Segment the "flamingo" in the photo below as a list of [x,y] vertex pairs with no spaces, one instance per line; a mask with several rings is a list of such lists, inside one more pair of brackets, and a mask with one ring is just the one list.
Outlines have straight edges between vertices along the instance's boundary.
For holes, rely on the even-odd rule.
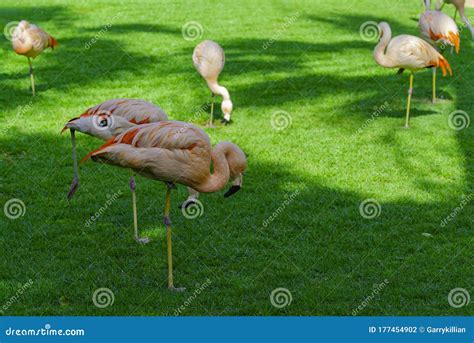
[[[79,174],[76,153],[75,130],[103,140],[108,140],[128,129],[144,123],[155,122],[168,119],[167,114],[158,106],[143,100],[137,99],[111,99],[88,109],[81,115],[68,121],[60,133],[70,128],[71,135],[74,176],[67,198],[71,200],[79,185]],[[149,242],[148,237],[139,237],[138,230],[136,199],[136,185],[133,173],[130,179],[129,184],[132,194],[132,198],[134,221],[134,237],[137,242],[144,244]],[[198,197],[193,192],[192,198]]]
[[455,7],[454,20],[456,20],[457,13],[458,11],[460,15],[462,20],[468,28],[470,31],[472,39],[474,40],[474,29],[468,18],[466,17],[465,12],[465,0],[438,0],[436,4],[436,9],[440,11],[441,11],[445,4],[453,4]]
[[[95,162],[103,163],[131,169],[142,176],[166,183],[166,193],[164,211],[164,224],[166,228],[167,242],[168,272],[168,289],[181,292],[183,288],[174,288],[173,278],[172,247],[170,211],[171,195],[171,189],[175,188],[175,183],[182,184],[204,193],[216,192],[225,187],[230,177],[230,171],[236,163],[240,166],[240,170],[234,170],[238,175],[232,186],[223,196],[227,197],[239,190],[247,163],[245,155],[237,145],[229,142],[220,142],[212,149],[209,137],[203,130],[191,124],[177,121],[163,121],[154,123],[145,124],[130,128],[118,136],[113,138],[96,150],[89,153],[84,160],[90,158]],[[214,173],[210,173],[212,161]]]
[[205,40],[197,45],[194,50],[192,58],[195,67],[201,76],[206,80],[207,84],[211,91],[211,96],[212,100],[211,105],[210,125],[212,128],[213,122],[214,98],[215,94],[220,95],[223,97],[221,108],[224,115],[222,122],[226,124],[230,123],[231,114],[233,107],[228,90],[224,87],[218,84],[218,78],[225,64],[225,56],[223,48],[216,42],[209,40]]
[[54,38],[42,29],[35,25],[25,20],[21,20],[15,29],[12,36],[12,45],[15,52],[20,55],[26,56],[28,60],[32,91],[33,96],[35,96],[35,86],[33,70],[31,59],[36,58],[44,49],[51,47],[53,50],[58,44],[55,38]]
[[406,69],[410,71],[409,87],[406,113],[405,128],[409,128],[409,119],[411,98],[413,91],[413,81],[415,72],[425,68],[441,67],[444,76],[449,72],[452,76],[452,70],[447,60],[428,43],[422,39],[415,36],[407,35],[400,35],[393,38],[389,24],[385,22],[382,22],[378,25],[380,33],[380,42],[375,47],[373,54],[375,61],[381,66],[387,68],[399,68],[398,73],[402,73]]
[[[460,37],[458,28],[454,20],[442,12],[427,10],[420,16],[419,23],[420,32],[423,37],[434,45],[441,47],[441,54],[443,54],[445,46],[449,45],[456,50],[456,53],[459,53],[460,47]],[[436,103],[436,67],[432,67],[433,72],[432,83],[433,87],[432,92],[432,102]]]

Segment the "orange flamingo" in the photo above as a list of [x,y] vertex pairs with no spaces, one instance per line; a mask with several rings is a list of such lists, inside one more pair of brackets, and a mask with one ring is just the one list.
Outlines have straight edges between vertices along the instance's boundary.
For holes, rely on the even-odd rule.
[[35,86],[33,70],[31,59],[36,58],[45,49],[50,47],[53,49],[58,45],[57,41],[50,35],[42,29],[35,25],[23,19],[14,30],[12,38],[12,45],[15,52],[20,55],[26,56],[28,60],[30,77],[33,96],[35,96]]
[[[441,54],[443,54],[445,47],[448,45],[455,49],[457,54],[459,53],[460,47],[460,37],[458,28],[454,20],[442,12],[427,10],[420,16],[419,25],[421,36],[436,46],[439,46],[441,50]],[[432,67],[433,72],[432,83],[433,87],[432,92],[432,102],[436,103],[436,73],[437,67]]]
[[[176,291],[180,291],[184,289],[174,287],[173,278],[171,228],[170,212],[171,189],[175,188],[174,183],[182,184],[204,193],[216,192],[225,187],[231,175],[232,165],[238,164],[241,169],[233,171],[238,173],[238,178],[224,196],[229,196],[239,190],[242,182],[243,174],[247,164],[245,155],[237,145],[229,142],[221,142],[211,149],[210,139],[204,131],[194,125],[177,121],[163,121],[158,123],[145,124],[130,128],[117,137],[111,139],[98,149],[89,153],[84,160],[91,157],[93,161],[132,169],[137,173],[148,178],[165,182],[167,186],[164,211],[164,223],[166,227],[168,255],[168,289]],[[214,173],[210,173],[212,161]]]
[[373,53],[375,61],[381,66],[387,68],[398,68],[400,74],[406,69],[411,72],[410,76],[406,115],[405,126],[407,129],[409,125],[410,104],[413,91],[413,81],[415,72],[425,68],[441,67],[444,76],[448,71],[452,76],[452,70],[447,60],[428,43],[422,39],[415,36],[407,35],[400,35],[393,38],[389,24],[385,22],[379,22],[380,40],[375,48]]
[[473,41],[474,39],[474,29],[468,18],[466,17],[465,12],[465,0],[438,0],[436,4],[436,9],[440,11],[441,11],[445,4],[452,4],[456,7],[453,19],[456,20],[457,13],[458,11],[460,15],[462,20],[466,26],[467,26],[470,31]]
[[[118,135],[128,129],[136,126],[140,124],[160,121],[168,119],[167,114],[158,106],[143,100],[137,99],[112,99],[88,109],[81,115],[68,121],[61,132],[70,129],[72,145],[72,152],[74,167],[74,175],[68,195],[68,201],[72,198],[79,185],[79,174],[76,153],[75,130],[103,140],[107,140]],[[147,237],[139,237],[138,230],[137,210],[136,201],[136,185],[134,175],[132,175],[129,184],[132,193],[132,197],[134,220],[134,237],[137,242],[145,244],[150,241]]]
[[223,97],[221,108],[224,115],[222,122],[226,124],[230,123],[231,118],[231,114],[233,107],[228,90],[224,87],[218,84],[218,78],[224,67],[225,61],[225,56],[223,48],[216,42],[209,40],[205,40],[197,45],[194,50],[192,58],[195,67],[199,73],[206,81],[211,91],[211,98],[212,96],[210,121],[209,125],[212,126],[213,122],[214,98],[215,94],[220,95]]

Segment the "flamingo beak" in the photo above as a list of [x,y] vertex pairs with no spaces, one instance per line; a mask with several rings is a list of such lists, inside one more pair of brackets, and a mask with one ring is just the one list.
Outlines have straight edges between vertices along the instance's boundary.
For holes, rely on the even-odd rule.
[[241,173],[234,181],[232,186],[231,187],[224,195],[225,198],[229,197],[237,192],[241,189],[243,179],[243,175]]
[[60,134],[61,134],[68,129],[72,129],[71,128],[75,129],[77,128],[74,122],[75,121],[80,118],[78,117],[74,118],[72,118],[72,119],[68,121],[61,131]]

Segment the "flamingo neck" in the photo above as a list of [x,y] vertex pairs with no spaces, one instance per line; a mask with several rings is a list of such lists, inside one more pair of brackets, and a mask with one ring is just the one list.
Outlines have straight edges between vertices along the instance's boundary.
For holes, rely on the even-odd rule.
[[388,67],[386,68],[394,67],[394,63],[392,62],[390,57],[385,54],[385,51],[392,37],[391,29],[387,25],[387,27],[382,28],[382,36],[379,42],[376,46],[373,53],[375,61],[380,65],[383,67]]
[[217,83],[217,79],[213,79],[215,80],[207,80],[207,83],[209,87],[213,93],[219,95],[223,97],[223,100],[230,100],[230,95],[226,88],[222,86],[221,86]]
[[227,151],[229,147],[225,144],[219,143],[212,149],[211,154],[211,159],[213,163],[214,171],[212,174],[210,174],[204,182],[196,187],[194,187],[197,191],[205,193],[215,192],[221,190],[227,183],[229,181],[230,175],[229,165],[226,158]]

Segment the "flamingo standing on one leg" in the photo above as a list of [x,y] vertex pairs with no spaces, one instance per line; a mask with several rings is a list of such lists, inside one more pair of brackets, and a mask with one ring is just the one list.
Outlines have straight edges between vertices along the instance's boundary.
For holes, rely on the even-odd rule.
[[[143,100],[137,99],[112,99],[90,108],[78,117],[69,120],[61,132],[70,129],[71,133],[73,162],[74,164],[74,175],[68,195],[68,199],[71,200],[79,185],[79,174],[76,153],[75,130],[79,131],[100,139],[107,140],[118,135],[129,128],[134,127],[140,124],[168,120],[167,114],[158,106]],[[132,199],[134,219],[134,237],[137,242],[145,244],[149,242],[148,237],[139,237],[138,230],[136,199],[136,182],[132,174],[129,184],[132,194]]]
[[456,7],[453,19],[456,20],[457,13],[458,11],[460,15],[462,20],[466,26],[467,26],[470,31],[472,39],[474,40],[474,28],[465,14],[465,0],[438,0],[436,4],[436,9],[440,11],[441,11],[444,6],[446,3],[451,4],[452,4]]
[[227,125],[230,122],[233,105],[231,101],[229,93],[226,88],[218,84],[218,79],[219,75],[223,69],[225,62],[225,56],[224,51],[218,43],[210,40],[205,40],[197,45],[194,50],[192,58],[195,67],[200,74],[206,81],[211,91],[212,102],[211,107],[210,126],[213,126],[214,94],[221,95],[223,99],[221,106],[222,111],[224,115],[222,122]]
[[[422,37],[432,43],[432,44],[441,48],[441,54],[443,54],[445,47],[448,45],[455,49],[457,54],[459,53],[460,47],[460,37],[458,28],[454,20],[442,12],[427,10],[422,15],[419,20],[419,26]],[[436,72],[437,68],[433,66],[433,77],[432,102],[436,103]]]
[[411,72],[410,77],[407,105],[405,127],[409,128],[410,103],[413,90],[413,84],[414,72],[418,71],[425,68],[441,67],[444,76],[448,71],[452,76],[452,70],[447,60],[428,43],[422,39],[415,36],[407,35],[400,35],[393,38],[389,24],[382,21],[379,25],[379,29],[381,33],[381,37],[379,42],[375,48],[373,53],[375,61],[384,68],[399,68],[399,73],[402,73],[406,69]]
[[12,45],[15,52],[20,55],[26,56],[28,60],[30,77],[33,96],[35,96],[35,86],[33,70],[31,59],[36,58],[44,50],[50,47],[53,49],[58,45],[57,41],[50,35],[42,29],[35,25],[30,23],[26,20],[22,20],[15,29],[12,36]]
[[[206,133],[196,126],[182,122],[174,121],[163,121],[158,123],[145,124],[131,128],[105,143],[102,147],[89,153],[85,159],[91,157],[93,161],[132,169],[137,173],[148,178],[165,182],[167,186],[164,214],[164,222],[167,234],[168,260],[168,289],[179,291],[183,289],[174,288],[173,277],[170,208],[170,195],[175,183],[182,184],[204,193],[216,192],[224,188],[229,180],[231,164],[237,160],[242,167],[238,172],[241,183],[246,164],[246,156],[237,145],[229,142],[220,142],[212,149],[210,140]],[[211,175],[211,162],[213,166],[213,171]],[[230,195],[230,190],[224,196]]]

